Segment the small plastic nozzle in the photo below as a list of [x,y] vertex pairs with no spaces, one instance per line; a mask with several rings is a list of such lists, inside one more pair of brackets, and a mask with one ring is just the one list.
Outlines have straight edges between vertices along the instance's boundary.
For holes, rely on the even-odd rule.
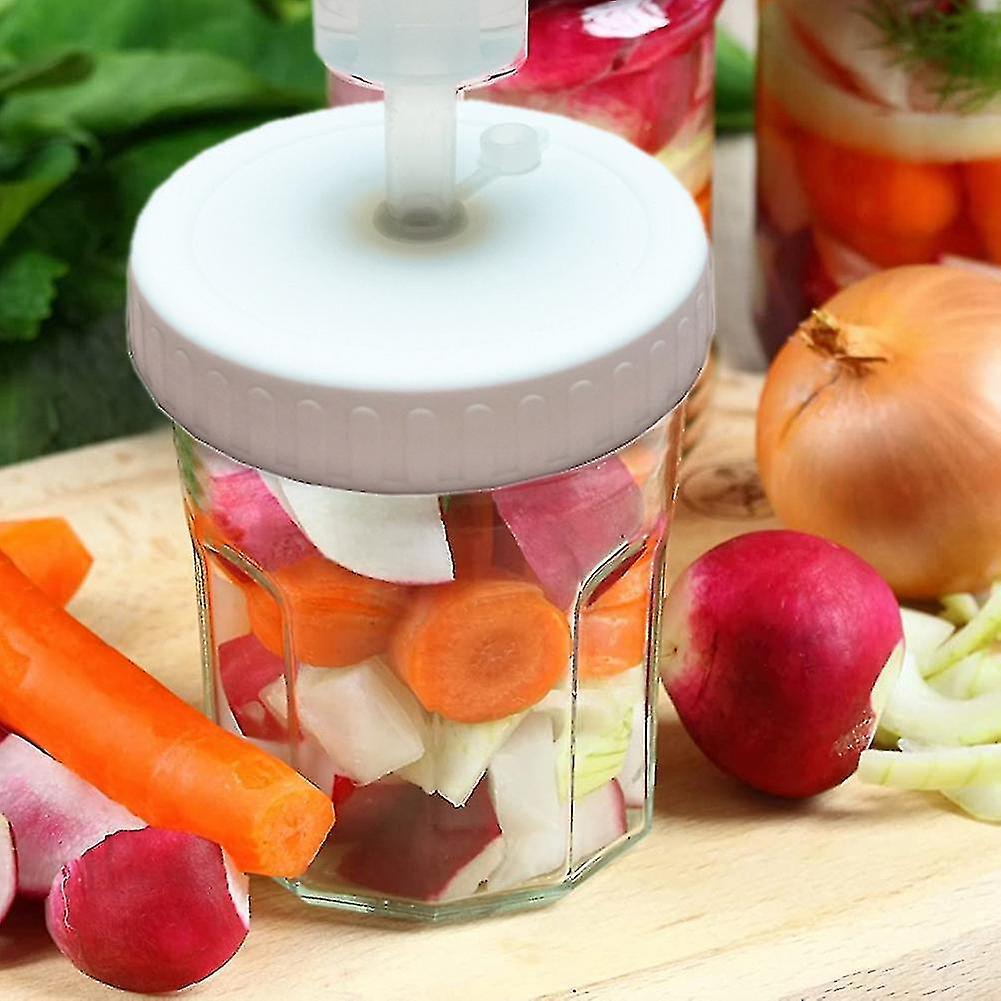
[[458,92],[470,85],[484,83],[514,70],[524,58],[527,40],[527,0],[314,0],[316,47],[327,68],[341,76],[381,87],[386,95],[387,213],[407,234],[435,236],[447,231],[460,214],[456,186],[456,104]]

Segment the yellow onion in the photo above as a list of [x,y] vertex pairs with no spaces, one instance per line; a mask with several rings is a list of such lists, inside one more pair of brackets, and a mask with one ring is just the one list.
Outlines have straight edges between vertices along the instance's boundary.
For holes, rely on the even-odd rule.
[[990,276],[939,266],[914,266],[878,273],[839,293],[800,327],[776,358],[768,375],[758,416],[757,453],[764,488],[779,518],[791,528],[823,536],[850,548],[876,568],[900,596],[925,600],[951,592],[980,591],[1001,576],[1001,283]]

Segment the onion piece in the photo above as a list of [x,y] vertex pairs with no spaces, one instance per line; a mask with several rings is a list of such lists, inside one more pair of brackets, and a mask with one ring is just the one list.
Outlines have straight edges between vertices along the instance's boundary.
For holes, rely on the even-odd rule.
[[[967,271],[926,264],[880,272],[840,292],[800,327],[776,358],[769,373],[758,414],[757,454],[763,485],[779,518],[788,528],[829,538],[858,554],[884,577],[899,596],[936,601],[942,594],[982,591],[1001,576],[1001,351],[1001,283]],[[971,651],[950,647],[951,664]]]
[[941,600],[943,611],[940,616],[958,627],[965,626],[976,617],[980,610],[980,606],[975,596],[968,593],[945,595]]
[[983,650],[972,654],[929,681],[933,687],[942,694],[953,699],[970,699],[989,693],[1001,691],[1001,654]]
[[988,785],[974,786],[956,789],[943,789],[942,794],[965,812],[979,820],[987,822],[1001,822],[1001,782]]
[[936,791],[986,785],[1001,782],[1001,745],[990,744],[970,747],[931,748],[926,750],[902,753],[897,751],[869,750],[863,752],[856,775],[862,782],[907,790]]
[[935,651],[923,666],[922,673],[928,678],[933,677],[981,649],[1001,638],[1001,586],[995,586],[988,601],[968,623]]

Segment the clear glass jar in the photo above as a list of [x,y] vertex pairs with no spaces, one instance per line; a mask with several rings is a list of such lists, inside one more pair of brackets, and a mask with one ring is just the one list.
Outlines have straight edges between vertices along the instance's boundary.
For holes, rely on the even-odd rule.
[[[758,225],[759,299],[756,309],[760,341],[768,357],[774,354],[807,314],[839,289],[884,267],[965,259],[1001,265],[1001,95],[995,65],[977,65],[986,35],[1001,45],[1001,12],[967,0],[944,3],[866,1],[835,5],[828,0],[762,0],[758,116]],[[948,39],[982,37],[967,59],[961,46]]]
[[177,430],[176,439],[196,560],[209,710],[220,724],[288,762],[331,796],[339,819],[309,872],[288,887],[310,903],[425,920],[468,917],[548,900],[561,894],[649,830],[654,776],[657,628],[682,423],[678,410],[615,454],[556,476],[490,491],[435,497],[388,497],[309,487],[233,462]]

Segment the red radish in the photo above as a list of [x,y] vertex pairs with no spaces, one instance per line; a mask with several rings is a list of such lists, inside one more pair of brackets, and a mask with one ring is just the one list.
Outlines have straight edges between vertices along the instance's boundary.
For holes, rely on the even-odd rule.
[[30,743],[12,734],[0,744],[0,812],[8,818],[17,839],[19,870],[19,892],[30,897],[45,897],[59,869],[113,832],[143,828],[143,822]]
[[13,833],[9,821],[0,813],[0,925],[4,921],[12,906],[17,895],[18,885],[18,865]]
[[235,547],[265,570],[276,570],[315,554],[315,548],[285,511],[257,471],[248,469],[212,478],[210,487],[211,505],[211,517]]
[[790,798],[808,797],[834,787],[853,774],[874,733],[884,684],[890,684],[902,651],[902,618],[892,591],[871,567],[847,550],[825,540],[794,532],[774,531],[741,535],[704,555],[686,570],[668,597],[662,621],[663,681],[689,734],[716,766],[762,792]]
[[527,881],[565,868],[568,858],[570,820],[569,802],[560,800],[557,776],[558,761],[552,721],[546,713],[530,713],[492,759],[488,773],[491,797],[504,840],[504,859],[488,881],[489,891],[500,891],[521,885]]
[[[380,794],[389,808],[381,813],[381,822],[373,825],[371,816],[366,817],[371,833],[357,841],[345,855],[338,871],[346,881],[381,894],[398,896],[424,902],[443,902],[470,896],[495,871],[503,856],[503,839],[485,783],[481,783],[464,807],[456,809],[438,796],[426,796],[418,787],[408,784],[384,786]],[[343,806],[341,817],[350,816],[353,808],[360,811],[366,799],[366,789],[357,789]]]
[[408,584],[433,584],[449,582],[454,578],[453,562],[438,500],[435,496],[389,496],[346,491],[287,480],[268,479],[268,485],[311,542],[328,559],[357,574],[384,581]]
[[284,661],[267,650],[252,633],[223,643],[218,647],[218,662],[223,691],[241,732],[245,736],[261,740],[280,741],[288,739],[288,730],[264,704],[261,694],[265,688],[284,675],[285,667]]
[[613,780],[598,789],[575,801],[573,811],[571,847],[571,863],[576,866],[586,861],[624,835],[628,829],[625,799],[617,781]]
[[600,564],[622,544],[636,536],[641,528],[643,505],[641,491],[625,465],[617,456],[558,476],[501,489],[494,493],[495,506],[550,600],[565,610],[573,604],[580,586]]
[[112,987],[143,993],[160,993],[179,990],[202,981],[225,965],[241,947],[249,929],[249,881],[235,870],[221,847],[196,836],[146,827],[140,831],[115,833],[64,867],[55,880],[46,904],[46,924],[57,947],[81,972]]

